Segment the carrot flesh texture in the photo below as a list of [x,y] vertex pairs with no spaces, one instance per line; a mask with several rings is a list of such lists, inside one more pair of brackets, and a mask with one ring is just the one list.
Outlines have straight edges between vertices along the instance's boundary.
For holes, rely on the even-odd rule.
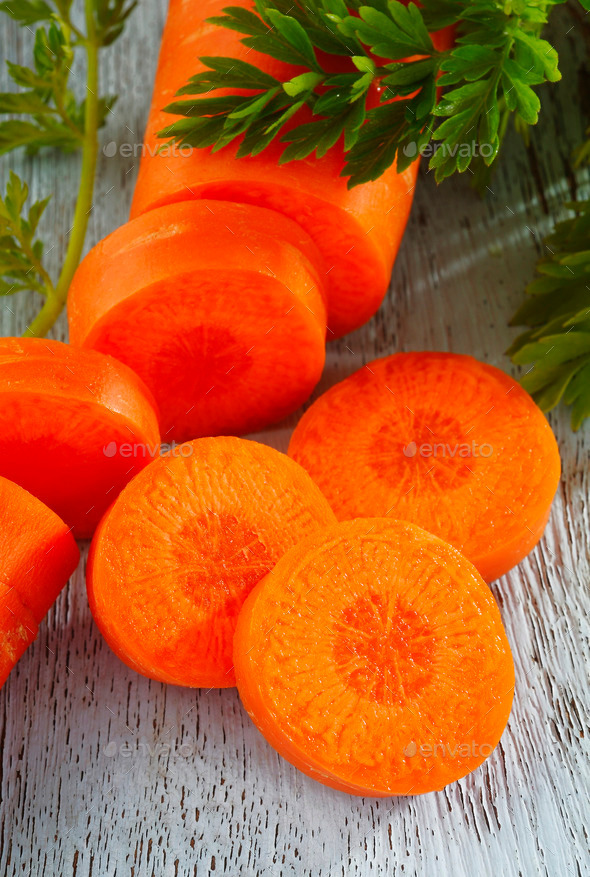
[[328,786],[354,794],[377,796],[419,794],[439,789],[474,770],[495,748],[508,720],[514,692],[514,669],[510,649],[494,598],[474,567],[452,547],[410,523],[378,518],[344,522],[308,537],[284,555],[273,571],[251,592],[240,614],[234,640],[234,658],[239,693],[250,716],[272,746],[299,769]]
[[487,582],[496,579],[522,560],[541,539],[560,478],[560,461],[557,443],[546,419],[529,395],[508,374],[468,356],[428,352],[400,354],[374,361],[328,391],[307,410],[293,433],[288,453],[306,468],[326,495],[340,520],[361,516],[388,515],[413,522],[454,545],[473,562]]
[[[342,142],[320,159],[313,157],[281,166],[277,162],[284,146],[273,142],[260,156],[236,159],[237,146],[232,145],[214,153],[209,149],[181,150],[167,147],[156,135],[177,117],[162,111],[191,76],[205,69],[198,57],[221,55],[244,59],[284,81],[301,71],[243,46],[237,33],[204,22],[208,16],[220,15],[226,0],[212,0],[191,4],[172,0],[165,27],[141,164],[131,212],[132,217],[158,206],[187,199],[204,198],[246,202],[275,210],[297,221],[313,238],[321,253],[320,269],[328,292],[328,341],[362,326],[377,310],[389,286],[391,271],[410,212],[418,169],[417,161],[400,175],[393,166],[378,180],[348,190],[346,178],[340,176],[345,161]],[[252,2],[241,0],[233,5],[252,9]],[[304,110],[290,124],[308,120]],[[451,38],[445,32],[441,43],[448,45]],[[163,144],[164,154],[157,154]]]
[[325,306],[320,279],[313,266],[315,246],[299,226],[281,215],[253,206],[218,202],[187,202],[151,211],[115,231],[90,252],[80,266],[70,291],[68,309],[71,343],[107,352],[128,365],[142,378],[158,401],[163,439],[181,441],[205,435],[245,433],[261,429],[293,412],[308,398],[321,374],[325,359]]
[[336,522],[328,503],[303,469],[283,454],[254,442],[228,437],[199,439],[179,446],[171,456],[153,462],[126,487],[102,521],[93,540],[87,570],[88,595],[94,618],[111,648],[126,664],[144,675],[164,682],[193,687],[227,687],[235,684],[232,656],[232,641],[237,616],[245,598],[256,583],[272,569],[280,556],[306,534]]
[[153,397],[137,376],[123,364],[93,351],[78,350],[64,343],[40,339],[1,338],[0,343],[0,475],[16,482],[39,498],[71,526],[77,538],[91,537],[100,518],[125,483],[159,451],[160,439],[157,414]]
[[78,564],[79,550],[67,525],[39,500],[21,487],[5,478],[0,477],[0,525],[3,535],[0,544],[0,567],[3,571],[0,586],[0,687],[4,684],[10,671],[37,635],[38,627]]

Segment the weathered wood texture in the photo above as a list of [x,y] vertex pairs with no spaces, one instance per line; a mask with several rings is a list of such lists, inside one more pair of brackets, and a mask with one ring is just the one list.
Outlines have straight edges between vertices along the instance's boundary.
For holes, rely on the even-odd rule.
[[[83,563],[0,695],[1,786],[0,865],[1,875],[156,875],[295,875],[305,877],[388,875],[580,875],[590,873],[587,849],[587,736],[584,708],[588,674],[589,490],[589,430],[572,435],[564,412],[550,415],[563,456],[563,478],[544,540],[521,567],[493,585],[517,662],[517,691],[513,713],[499,749],[479,771],[437,795],[375,801],[333,792],[305,777],[276,755],[251,724],[234,691],[193,692],[149,682],[125,667],[107,648],[92,621],[85,596]],[[424,170],[388,300],[370,325],[331,347],[320,391],[373,357],[398,350],[443,349],[469,353],[508,369],[503,352],[513,332],[505,327],[542,248],[541,238],[575,189],[569,162],[570,150],[582,137],[579,27],[564,13],[556,15],[552,36],[560,51],[567,81],[545,93],[543,116],[530,155],[516,136],[511,137],[487,198],[483,202],[459,179],[438,188]],[[142,0],[123,38],[110,53],[103,72],[104,88],[122,95],[101,142],[140,144],[166,7],[163,0]],[[47,153],[32,160],[15,154],[2,162],[3,178],[11,166],[31,181],[34,196],[55,193],[44,226],[54,269],[67,237],[76,189],[76,159]],[[91,244],[126,220],[138,159],[102,155],[89,239]],[[2,335],[22,331],[38,304],[31,298],[1,302]],[[27,59],[31,38],[2,20],[2,55],[21,61]],[[284,450],[291,422],[262,437]],[[54,336],[66,338],[64,318]]]

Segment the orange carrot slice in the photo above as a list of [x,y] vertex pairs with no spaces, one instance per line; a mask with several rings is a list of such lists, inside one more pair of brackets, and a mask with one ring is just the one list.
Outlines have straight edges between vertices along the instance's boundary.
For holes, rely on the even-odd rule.
[[[410,212],[418,169],[416,161],[402,175],[390,167],[379,180],[348,190],[346,179],[340,176],[344,162],[342,143],[320,158],[311,157],[282,166],[277,163],[285,144],[271,144],[260,156],[236,159],[236,145],[217,151],[169,147],[155,135],[177,118],[162,111],[191,76],[205,69],[198,59],[207,56],[238,57],[285,81],[300,71],[243,46],[238,33],[206,23],[205,18],[217,15],[228,5],[226,0],[209,0],[192,4],[171,0],[163,38],[138,180],[131,213],[133,217],[159,206],[188,199],[203,198],[243,202],[274,209],[298,222],[313,238],[321,253],[321,271],[328,295],[328,341],[363,325],[377,310],[389,286],[392,268]],[[252,8],[250,0],[237,0],[233,6]],[[300,114],[292,124],[308,120]]]
[[71,343],[110,353],[135,370],[154,394],[160,409],[163,440],[168,441],[225,433],[244,433],[261,429],[291,413],[307,399],[321,374],[325,357],[325,308],[319,278],[312,265],[315,248],[308,237],[295,223],[266,209],[220,202],[187,202],[151,211],[115,231],[90,252],[77,271],[69,295],[69,319]]
[[73,528],[75,537],[84,538],[91,536],[100,518],[124,484],[159,452],[160,442],[157,416],[152,396],[136,375],[123,364],[93,351],[78,350],[63,343],[41,339],[0,338],[0,474],[16,482],[42,500]]
[[374,361],[325,393],[306,411],[291,439],[289,454],[308,470],[327,497],[340,520],[356,517],[388,515],[413,522],[454,545],[473,562],[487,582],[507,572],[528,554],[542,536],[560,477],[560,461],[556,441],[545,417],[527,393],[504,372],[467,356],[442,353],[402,353]]
[[0,477],[0,571],[0,688],[24,652],[35,639],[40,624],[78,564],[79,551],[69,528],[57,515],[19,485]]
[[299,769],[328,786],[355,794],[378,796],[419,794],[439,789],[476,769],[495,748],[507,723],[513,697],[514,671],[510,649],[494,597],[473,566],[451,546],[409,523],[379,518],[345,522],[312,535],[288,552],[250,594],[239,617],[234,642],[234,659],[239,693],[250,716],[272,746]]
[[232,660],[232,641],[237,615],[247,594],[287,550],[306,534],[336,521],[328,503],[303,469],[283,454],[261,444],[231,437],[197,439],[176,448],[171,456],[154,461],[126,487],[98,527],[91,549],[87,575],[88,593],[93,616],[111,648],[126,664],[148,677],[180,685],[198,687],[227,687],[235,684]]

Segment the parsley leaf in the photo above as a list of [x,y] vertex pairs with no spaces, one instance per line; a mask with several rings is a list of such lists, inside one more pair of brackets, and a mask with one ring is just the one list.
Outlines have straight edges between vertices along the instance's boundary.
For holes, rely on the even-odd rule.
[[[506,4],[493,0],[424,0],[421,6],[396,0],[346,0],[309,0],[305,4],[286,0],[256,0],[254,10],[231,6],[209,21],[238,32],[245,46],[299,69],[279,82],[254,65],[228,58],[200,58],[206,69],[195,76],[178,92],[177,99],[192,94],[197,100],[176,99],[164,110],[181,117],[159,132],[159,136],[180,143],[221,148],[239,138],[238,156],[257,154],[277,138],[286,144],[281,161],[303,159],[315,152],[319,157],[343,137],[348,186],[375,179],[395,162],[401,170],[420,153],[428,153],[437,181],[473,168],[475,182],[485,185],[511,118],[520,129],[537,123],[540,106],[536,86],[560,79],[557,54],[540,33],[554,5],[564,0],[524,0]],[[248,102],[222,101],[200,95],[222,89],[247,88],[257,92]],[[451,49],[438,51],[429,32],[455,23],[457,41]],[[342,72],[336,74],[327,69],[323,54],[342,57]],[[301,122],[286,133],[283,127],[294,117]],[[437,86],[448,90],[437,104]]]
[[571,203],[566,205],[575,212],[574,217],[559,223],[544,242],[550,254],[538,262],[537,269],[538,277],[527,286],[528,297],[513,317],[511,324],[530,327],[515,340],[507,352],[517,364],[533,363],[521,381],[543,410],[549,410],[562,401],[572,406],[571,419],[573,429],[577,430],[590,414],[590,200]]
[[[18,90],[0,93],[0,113],[10,117],[0,122],[0,155],[23,146],[30,155],[45,147],[57,148],[66,152],[81,150],[83,154],[77,204],[67,250],[58,280],[54,285],[42,262],[43,244],[36,236],[36,229],[48,200],[36,201],[25,214],[28,191],[26,184],[11,173],[4,199],[0,197],[0,295],[7,295],[26,290],[34,291],[45,297],[42,308],[25,333],[35,336],[46,334],[63,309],[73,274],[81,258],[92,203],[98,150],[98,131],[111,111],[117,97],[98,93],[100,50],[116,39],[136,4],[136,0],[85,0],[84,7],[85,31],[80,30],[72,16],[73,0],[7,0],[0,3],[0,10],[23,27],[37,25],[30,67],[8,62],[8,72]],[[71,66],[78,49],[86,53],[86,98],[77,100],[70,86]]]
[[43,244],[36,236],[39,221],[50,199],[35,202],[29,209],[27,217],[22,212],[28,197],[28,187],[11,171],[4,198],[0,198],[0,295],[10,295],[25,290],[33,289],[45,296],[53,286],[42,264]]

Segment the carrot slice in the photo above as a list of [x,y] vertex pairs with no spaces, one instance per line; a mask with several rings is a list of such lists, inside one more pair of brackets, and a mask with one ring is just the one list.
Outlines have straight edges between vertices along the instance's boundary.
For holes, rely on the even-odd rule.
[[91,536],[100,518],[124,484],[159,452],[160,442],[157,416],[152,396],[136,375],[123,364],[93,351],[78,350],[60,342],[29,338],[0,338],[0,474],[16,482],[42,500],[73,528],[75,537],[84,538]]
[[135,370],[154,394],[160,409],[163,438],[180,441],[205,435],[245,433],[261,429],[291,413],[307,399],[321,374],[325,357],[325,308],[319,278],[311,265],[315,248],[309,238],[294,222],[265,209],[222,202],[186,202],[151,211],[115,231],[90,252],[79,268],[69,292],[69,322],[71,342],[111,354]]
[[274,569],[250,594],[239,617],[234,642],[234,659],[239,693],[250,716],[271,745],[295,766],[322,783],[353,794],[378,796],[419,794],[439,789],[474,770],[495,748],[507,723],[514,691],[514,669],[510,649],[495,600],[474,567],[452,547],[410,523],[378,518],[345,522],[312,535],[285,554]]
[[37,635],[38,627],[78,564],[79,551],[69,528],[60,518],[39,500],[15,483],[0,477],[0,568],[2,572],[0,583],[0,688],[4,683],[11,670]]
[[232,638],[239,609],[252,587],[270,571],[282,554],[307,533],[336,522],[330,507],[307,473],[285,455],[262,444],[230,437],[200,439],[178,446],[170,456],[153,462],[126,487],[98,527],[91,549],[87,573],[88,594],[94,618],[111,648],[126,664],[150,678],[185,686],[202,687],[225,687],[235,685],[232,658]]
[[339,520],[356,517],[389,515],[413,522],[451,543],[470,559],[488,582],[507,572],[531,551],[543,534],[560,476],[560,457],[549,423],[528,394],[508,374],[468,356],[428,352],[400,354],[374,361],[325,393],[305,412],[292,437],[288,453],[308,470],[329,500]]
[[[418,161],[401,174],[391,167],[377,180],[349,190],[341,172],[345,161],[341,142],[319,160],[313,156],[281,166],[277,163],[285,144],[272,143],[259,156],[236,159],[237,146],[233,145],[216,152],[207,149],[168,147],[155,135],[178,118],[162,111],[191,76],[205,69],[198,59],[205,56],[228,56],[243,59],[284,81],[301,71],[242,45],[240,34],[206,23],[205,18],[221,14],[227,0],[213,0],[191,4],[172,0],[164,33],[137,184],[131,212],[132,218],[159,206],[188,199],[202,198],[238,201],[274,209],[298,222],[312,236],[321,253],[321,270],[328,294],[328,341],[362,326],[377,310],[389,286],[392,266],[409,216],[418,170]],[[250,9],[254,4],[248,0],[238,0],[232,5]],[[300,112],[291,124],[308,121]]]

